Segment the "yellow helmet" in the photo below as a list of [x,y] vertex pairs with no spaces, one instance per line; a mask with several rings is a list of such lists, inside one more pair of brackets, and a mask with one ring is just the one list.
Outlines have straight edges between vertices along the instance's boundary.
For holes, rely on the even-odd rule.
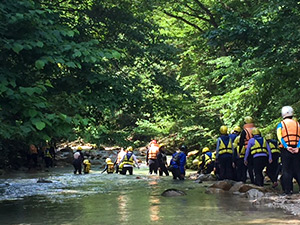
[[257,128],[253,128],[252,130],[252,134],[255,135],[260,135],[261,133],[259,129]]
[[233,130],[236,132],[240,133],[241,132],[241,128],[239,126],[235,126]]
[[106,163],[108,163],[112,161],[110,160],[112,159],[108,158],[106,159]]
[[83,147],[79,146],[78,145],[77,150],[82,150],[82,148]]
[[220,133],[223,134],[228,134],[228,130],[227,126],[224,126],[224,125],[220,127]]
[[246,116],[244,120],[245,123],[253,123],[253,118],[250,116]]
[[205,147],[202,149],[202,153],[205,153],[210,151],[211,150],[207,147]]
[[131,146],[129,146],[126,150],[127,151],[131,151],[129,152],[133,151],[133,147]]
[[268,134],[264,137],[268,140],[273,139],[273,135],[270,133]]

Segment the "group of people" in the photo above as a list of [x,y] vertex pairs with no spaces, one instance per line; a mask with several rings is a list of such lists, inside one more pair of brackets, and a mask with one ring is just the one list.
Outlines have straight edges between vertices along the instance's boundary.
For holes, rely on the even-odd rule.
[[40,166],[38,163],[38,157],[41,157],[45,165],[46,169],[47,169],[54,166],[54,162],[56,153],[55,152],[55,148],[51,145],[45,145],[40,148],[33,144],[30,144],[29,149],[27,155],[27,165],[28,169],[40,167]]
[[[173,179],[184,180],[185,174],[185,170],[187,147],[183,144],[172,156],[172,160],[171,158],[169,166],[167,162],[167,157],[165,151],[165,144],[158,144],[156,140],[152,140],[149,144],[147,148],[146,157],[146,163],[149,167],[149,174],[159,174],[160,177],[164,174],[169,177],[169,171],[171,171],[173,175]],[[102,173],[106,172],[109,173],[114,173],[116,168],[116,172],[121,174],[126,175],[127,171],[131,176],[133,173],[133,167],[137,166],[139,169],[139,164],[137,159],[133,152],[133,148],[130,146],[125,150],[122,148],[118,154],[114,163],[112,161],[109,157],[106,160],[106,165]]]
[[185,145],[181,145],[177,151],[172,155],[172,160],[171,158],[170,163],[168,166],[167,159],[167,158],[165,150],[165,145],[163,144],[158,144],[156,140],[152,140],[148,146],[148,149],[146,155],[146,163],[149,167],[149,174],[155,173],[154,174],[160,173],[159,174],[160,177],[164,174],[169,177],[169,170],[172,174],[174,179],[184,180],[185,175],[186,155],[188,150],[186,146]]
[[266,167],[266,174],[272,182],[274,188],[278,186],[278,177],[281,171],[280,183],[285,194],[293,194],[293,177],[300,186],[300,155],[299,151],[300,143],[300,126],[297,120],[293,118],[294,112],[292,106],[284,106],[282,109],[282,116],[283,120],[279,123],[276,129],[277,139],[273,138],[273,134],[262,135],[259,128],[254,125],[252,117],[245,117],[243,129],[236,126],[231,134],[228,133],[228,129],[225,125],[220,127],[220,136],[217,140],[215,153],[210,152],[208,148],[203,148],[201,159],[199,163],[199,173],[215,173],[220,180],[227,179],[246,182],[248,173],[251,183],[261,186],[264,186],[264,170]]

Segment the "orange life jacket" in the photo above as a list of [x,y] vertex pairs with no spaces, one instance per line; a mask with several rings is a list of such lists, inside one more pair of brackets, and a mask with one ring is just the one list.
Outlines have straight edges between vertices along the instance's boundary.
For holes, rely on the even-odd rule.
[[245,140],[244,141],[244,146],[246,150],[247,148],[247,147],[249,140],[253,137],[252,132],[253,127],[254,129],[254,124],[252,123],[247,123],[249,124],[245,124],[243,128],[245,130],[246,134]]
[[[296,121],[292,119],[286,119],[282,121],[281,120],[282,128],[282,137],[289,147],[290,146],[297,146],[298,143],[300,138],[300,134],[299,123]],[[283,147],[282,144],[281,147]]]
[[149,159],[157,159],[157,155],[159,151],[159,145],[157,144],[152,144],[149,149],[148,156]]

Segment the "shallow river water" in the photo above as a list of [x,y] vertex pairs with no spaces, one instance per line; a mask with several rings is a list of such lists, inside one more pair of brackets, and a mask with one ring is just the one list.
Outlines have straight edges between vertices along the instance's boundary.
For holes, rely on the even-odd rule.
[[[182,224],[201,225],[214,224],[212,225],[225,224],[231,225],[240,224],[300,224],[299,218],[285,213],[282,211],[253,205],[248,201],[239,197],[227,194],[206,194],[205,189],[208,184],[198,184],[191,180],[180,181],[174,180],[170,177],[147,176],[147,169],[144,165],[140,170],[135,168],[133,176],[128,175],[124,176],[116,174],[100,174],[99,170],[86,175],[72,175],[72,168],[54,169],[50,172],[26,173],[19,173],[0,179],[0,225],[13,224],[62,224],[66,225],[121,224],[139,225],[152,224],[173,224],[178,225]],[[164,197],[160,194],[165,190],[173,188],[184,191],[187,195],[174,197]],[[37,183],[37,179],[42,177],[54,183]]]

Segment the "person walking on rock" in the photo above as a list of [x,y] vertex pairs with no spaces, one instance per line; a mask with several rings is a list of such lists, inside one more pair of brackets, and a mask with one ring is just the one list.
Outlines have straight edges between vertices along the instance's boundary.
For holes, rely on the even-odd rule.
[[[253,137],[252,133],[252,129],[256,128],[253,122],[253,118],[249,116],[246,116],[244,119],[245,125],[244,123],[243,130],[240,135],[239,145],[239,149],[240,151],[243,150],[243,147],[246,151],[249,140]],[[250,179],[252,184],[256,183],[255,182],[254,180],[253,167],[253,161],[252,156],[251,154],[247,160],[248,161],[247,168]]]
[[249,164],[248,163],[248,158],[250,154],[253,158],[253,163],[254,173],[255,177],[254,178],[255,184],[259,186],[263,186],[264,182],[263,169],[267,166],[268,162],[272,164],[272,156],[270,148],[265,138],[262,137],[259,129],[255,127],[252,131],[253,138],[250,139],[248,143],[244,160],[245,165]]
[[232,141],[228,134],[228,130],[227,126],[221,126],[220,129],[221,136],[217,139],[216,156],[216,160],[219,164],[219,179],[222,180],[226,179],[233,180],[234,176],[233,161],[233,153],[234,149]]
[[277,129],[277,137],[281,144],[280,145],[282,165],[282,170],[281,185],[283,190],[285,194],[292,194],[293,190],[293,176],[297,181],[299,186],[300,176],[300,156],[299,152],[300,142],[300,126],[298,122],[293,119],[294,111],[291,106],[284,106],[281,111],[283,120],[278,124]]
[[272,156],[272,163],[270,164],[268,164],[266,172],[268,176],[272,182],[273,183],[272,187],[274,188],[278,186],[279,165],[279,160],[281,153],[279,148],[278,141],[274,139],[273,138],[272,134],[267,134],[265,137],[267,142],[269,145],[271,150]]

